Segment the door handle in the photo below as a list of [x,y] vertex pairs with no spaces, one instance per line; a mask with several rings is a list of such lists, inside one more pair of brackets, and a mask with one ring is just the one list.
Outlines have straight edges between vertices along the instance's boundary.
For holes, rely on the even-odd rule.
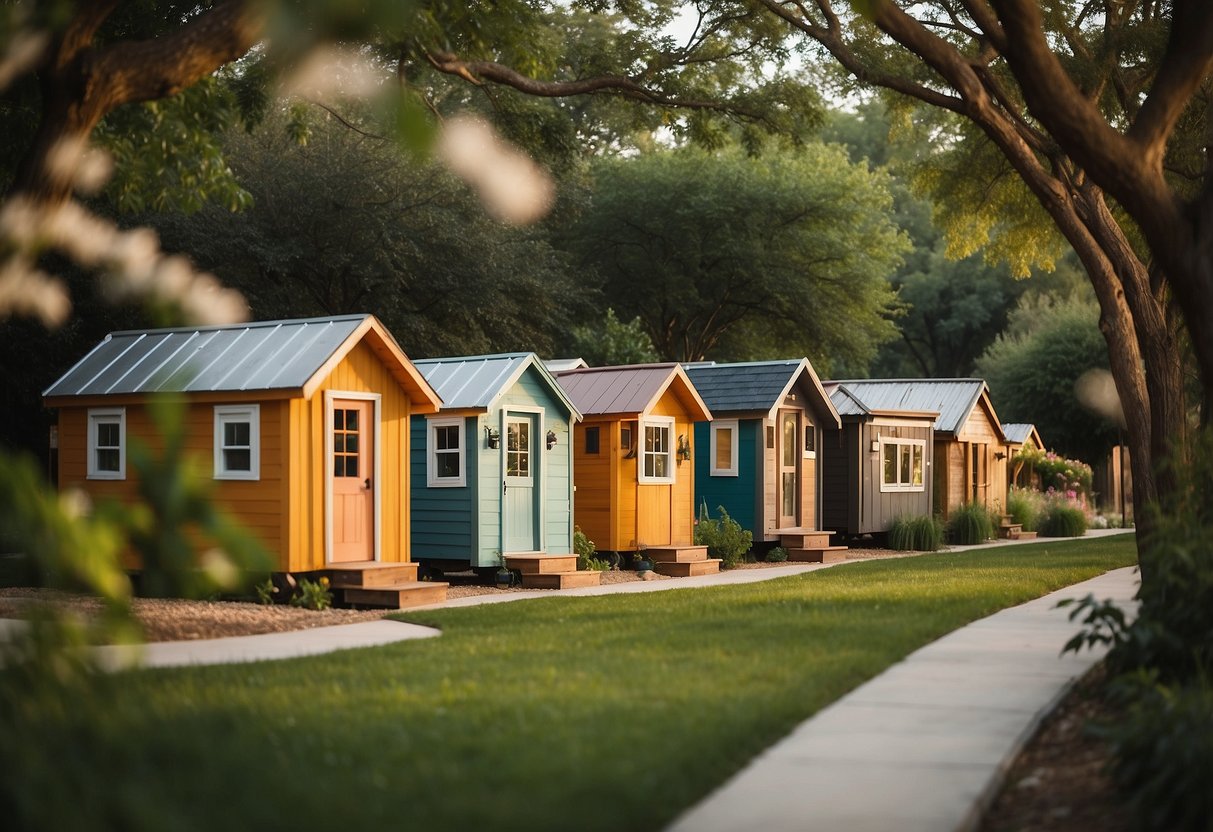
[[369,478],[364,479],[364,487],[369,490],[371,487],[371,482]]

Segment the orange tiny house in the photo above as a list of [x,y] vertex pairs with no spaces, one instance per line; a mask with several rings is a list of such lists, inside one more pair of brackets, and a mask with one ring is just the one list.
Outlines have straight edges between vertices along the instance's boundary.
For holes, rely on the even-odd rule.
[[622,552],[647,551],[657,562],[657,569],[668,574],[697,574],[718,569],[718,562],[706,560],[706,548],[694,546],[694,423],[711,419],[711,414],[680,365],[671,363],[599,368],[584,368],[557,373],[557,378],[584,420],[575,427],[574,450],[575,491],[573,512],[577,524],[600,550]]
[[[128,439],[137,437],[152,446],[157,442],[146,406],[154,396],[179,395],[186,401],[187,446],[214,477],[216,498],[257,535],[276,560],[274,569],[285,572],[332,571],[336,580],[349,580],[358,569],[409,563],[409,418],[413,413],[436,413],[441,401],[379,321],[371,314],[339,317],[112,333],[44,393],[45,404],[59,410],[59,483],[62,488],[78,487],[97,498],[129,499],[135,486],[125,464]],[[378,570],[378,583],[396,585],[413,578],[414,569]]]

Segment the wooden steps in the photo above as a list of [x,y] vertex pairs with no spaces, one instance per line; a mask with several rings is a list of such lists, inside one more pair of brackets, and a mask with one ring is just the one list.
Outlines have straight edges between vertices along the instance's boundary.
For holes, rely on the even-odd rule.
[[788,552],[788,559],[792,562],[831,563],[846,559],[847,546],[831,545],[830,538],[835,532],[795,528],[777,530],[781,544]]
[[601,585],[601,573],[596,571],[577,571],[577,556],[573,554],[555,554],[527,553],[525,554],[506,554],[504,558],[506,567],[521,574],[523,588],[550,589],[566,589],[578,587]]
[[324,570],[324,574],[329,578],[331,588],[340,593],[340,599],[343,604],[401,609],[444,602],[447,597],[448,583],[442,582],[417,581],[417,563],[396,563],[361,562],[344,564]]
[[719,573],[722,560],[709,558],[706,546],[671,546],[648,548],[642,554],[654,563],[654,570],[660,574],[675,577],[687,577]]
[[1035,539],[1037,535],[1035,531],[1029,532],[1023,531],[1022,524],[1014,523],[1012,517],[1008,515],[1003,515],[998,531],[998,537],[1002,539],[1014,540],[1029,539]]

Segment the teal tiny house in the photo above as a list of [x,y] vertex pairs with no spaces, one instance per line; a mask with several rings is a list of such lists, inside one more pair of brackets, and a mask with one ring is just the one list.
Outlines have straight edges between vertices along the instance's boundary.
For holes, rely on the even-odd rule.
[[413,541],[415,559],[437,570],[494,569],[502,556],[533,585],[570,586],[570,579],[557,580],[558,574],[576,570],[572,548],[572,459],[571,426],[582,417],[540,360],[529,352],[498,355],[418,360],[413,364],[435,390],[444,390],[442,409],[436,415],[411,420]]
[[687,373],[713,414],[712,422],[696,424],[696,444],[703,449],[696,460],[696,505],[706,504],[713,516],[722,505],[741,526],[752,531],[755,543],[780,540],[796,559],[820,560],[822,554],[832,550],[821,527],[821,469],[817,459],[822,429],[838,429],[839,417],[807,358],[727,364],[688,364]]

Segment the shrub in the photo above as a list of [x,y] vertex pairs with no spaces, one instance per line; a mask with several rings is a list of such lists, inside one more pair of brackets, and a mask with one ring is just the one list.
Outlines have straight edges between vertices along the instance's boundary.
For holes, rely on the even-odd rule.
[[317,611],[327,609],[331,606],[333,597],[329,587],[329,578],[321,577],[317,582],[304,578],[299,581],[297,593],[291,600],[291,605]]
[[1044,517],[1038,521],[1038,530],[1041,536],[1048,537],[1075,537],[1082,536],[1087,531],[1087,519],[1086,514],[1080,506],[1060,500],[1053,500],[1048,503]]
[[1044,511],[1044,499],[1042,494],[1034,489],[1022,489],[1012,487],[1009,492],[1007,499],[1007,512],[1011,517],[1013,522],[1021,525],[1023,531],[1036,531],[1041,517]]
[[964,503],[954,510],[947,524],[947,542],[958,545],[968,545],[982,543],[994,536],[994,528],[988,511],[983,505],[972,503]]
[[735,567],[752,546],[752,532],[742,529],[739,523],[730,517],[722,505],[717,507],[722,517],[718,520],[711,519],[707,516],[706,507],[701,511],[700,520],[695,530],[694,540],[696,545],[707,545],[709,557],[721,559],[723,568],[727,569]]
[[765,554],[765,562],[776,563],[786,562],[788,559],[788,553],[785,547],[779,546],[775,546]]
[[[595,560],[599,563],[606,563],[605,561],[592,558],[596,551],[595,543],[586,536],[579,526],[574,526],[573,548],[578,560],[577,567],[580,570],[596,569],[596,571],[606,571],[603,569],[590,566],[590,561]],[[605,567],[609,569],[609,564]]]
[[888,534],[888,544],[890,548],[900,551],[936,551],[942,546],[944,529],[942,523],[932,516],[917,516],[903,515],[895,518]]

